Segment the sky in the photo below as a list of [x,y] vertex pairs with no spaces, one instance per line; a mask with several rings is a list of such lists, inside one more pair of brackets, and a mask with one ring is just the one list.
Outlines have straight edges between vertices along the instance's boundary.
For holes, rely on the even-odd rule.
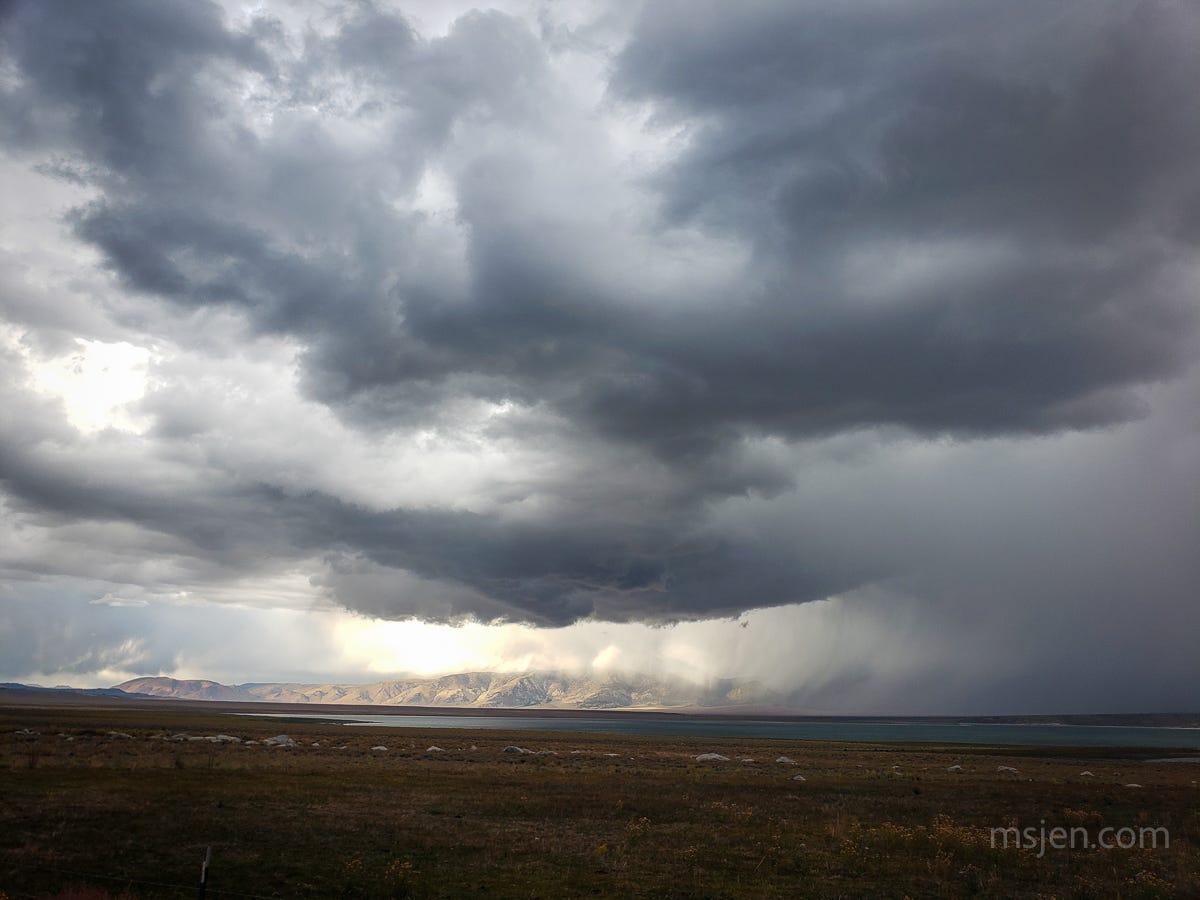
[[755,679],[804,711],[893,714],[1178,711],[1200,710],[1200,55],[1200,6],[1187,2],[886,0],[774,2],[279,3],[41,0],[0,6],[0,680],[96,686],[156,673],[225,681],[373,681],[404,674],[529,669]]

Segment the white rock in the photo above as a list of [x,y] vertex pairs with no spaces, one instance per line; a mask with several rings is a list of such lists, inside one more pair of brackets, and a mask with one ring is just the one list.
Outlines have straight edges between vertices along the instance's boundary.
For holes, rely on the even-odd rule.
[[434,745],[427,748],[426,752],[431,753],[438,753],[445,752],[443,748]]
[[263,743],[270,746],[291,747],[296,746],[296,741],[289,736],[281,734],[264,740]]
[[1142,788],[1142,784],[1132,783],[1128,783],[1122,786],[1128,788]]
[[796,762],[792,759],[790,757],[781,755],[775,759],[776,764],[796,765]]
[[696,761],[715,761],[719,762],[728,761],[729,758],[723,755],[716,753],[704,753],[695,757]]
[[531,750],[513,745],[509,745],[503,748],[502,752],[513,754],[531,754],[535,752]]
[[1089,771],[1084,771],[1078,774],[1081,777],[1094,777],[1093,773]]
[[999,773],[1006,773],[1017,774],[1018,770],[1012,767],[1001,765],[998,766],[996,771]]
[[385,746],[381,745],[377,745],[370,748],[373,751],[386,751],[389,749]]
[[807,779],[801,774],[797,774],[793,776],[792,775],[791,780],[796,781],[803,782]]
[[107,735],[111,738],[126,739],[132,739],[132,735],[123,732],[115,731],[109,731]]
[[946,768],[948,772],[962,772],[964,768],[960,765],[952,765]]

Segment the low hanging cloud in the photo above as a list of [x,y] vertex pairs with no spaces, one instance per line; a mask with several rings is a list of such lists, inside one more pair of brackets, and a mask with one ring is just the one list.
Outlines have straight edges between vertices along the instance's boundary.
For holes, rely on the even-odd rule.
[[[0,562],[11,578],[95,577],[168,597],[303,572],[320,601],[382,618],[507,620],[554,627],[589,619],[660,624],[864,592],[1029,616],[1044,606],[1082,616],[1116,576],[1129,593],[1103,602],[1177,625],[1192,615],[1197,527],[1173,489],[1196,483],[1195,429],[1176,425],[1194,407],[1200,216],[1200,62],[1189,39],[1200,23],[1192,6],[1165,2],[1012,3],[984,11],[950,3],[673,3],[445,13],[380,3],[272,8],[154,0],[120,5],[14,2],[1,15],[0,142],[16,208],[0,263],[4,424],[0,445],[5,511],[26,530]],[[141,386],[87,416],[45,375],[80,348],[127,348]],[[1137,487],[1055,479],[1079,469]]]

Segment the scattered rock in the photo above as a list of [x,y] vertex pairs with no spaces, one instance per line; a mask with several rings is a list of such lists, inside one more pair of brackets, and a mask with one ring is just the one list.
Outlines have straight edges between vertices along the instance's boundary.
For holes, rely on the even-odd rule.
[[111,738],[122,739],[132,739],[132,735],[123,732],[115,731],[109,731],[107,735]]
[[264,740],[263,743],[268,746],[291,747],[296,746],[296,741],[286,735],[281,734]]
[[219,734],[210,736],[205,739],[212,743],[241,743],[241,739],[235,736],[224,734]]

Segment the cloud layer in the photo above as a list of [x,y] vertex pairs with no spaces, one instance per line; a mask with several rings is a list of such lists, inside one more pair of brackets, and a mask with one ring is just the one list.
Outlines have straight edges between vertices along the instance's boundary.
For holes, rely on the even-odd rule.
[[0,563],[10,586],[79,580],[162,604],[186,596],[265,607],[323,604],[385,619],[512,621],[559,627],[586,620],[664,624],[841,596],[884,611],[890,601],[941,631],[946,666],[990,631],[1008,655],[1046,673],[1112,653],[1196,680],[1176,642],[1196,621],[1196,333],[1200,191],[1200,64],[1189,40],[1200,18],[1186,3],[1013,3],[983,11],[948,2],[673,4],[444,10],[365,4],[257,9],[158,1],[126,4],[15,3],[1,18],[0,135],[11,202],[0,260],[3,503],[12,540]]

